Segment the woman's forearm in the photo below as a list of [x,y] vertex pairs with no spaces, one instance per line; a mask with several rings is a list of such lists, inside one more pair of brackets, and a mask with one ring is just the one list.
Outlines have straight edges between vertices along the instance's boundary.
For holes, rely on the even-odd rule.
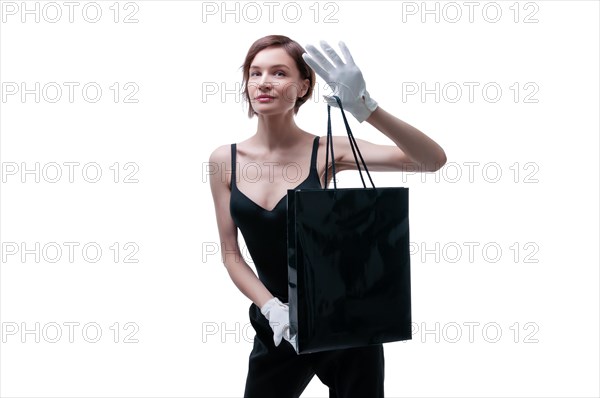
[[243,259],[239,261],[234,261],[228,260],[225,266],[233,282],[239,290],[255,304],[260,308],[269,300],[273,297],[273,296],[256,275],[247,263]]
[[414,127],[391,114],[378,106],[365,121],[369,123],[388,137],[408,156],[415,162],[421,164],[425,170],[435,171],[442,167],[446,162],[446,156],[444,150],[436,142]]

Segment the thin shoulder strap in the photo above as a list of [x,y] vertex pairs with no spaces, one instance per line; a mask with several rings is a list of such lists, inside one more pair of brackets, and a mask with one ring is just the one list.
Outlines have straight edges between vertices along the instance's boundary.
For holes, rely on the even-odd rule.
[[236,182],[236,143],[232,143],[231,146],[231,170],[232,170],[231,174],[231,178],[230,189],[232,189]]
[[316,171],[316,164],[317,152],[319,144],[319,139],[321,137],[317,135],[314,140],[313,145],[313,147],[311,157],[311,163],[310,168],[311,166],[311,171],[314,170]]

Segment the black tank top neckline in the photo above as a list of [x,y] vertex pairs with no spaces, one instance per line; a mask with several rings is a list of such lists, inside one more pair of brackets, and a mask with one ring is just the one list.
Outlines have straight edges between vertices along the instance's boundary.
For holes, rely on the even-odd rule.
[[[254,205],[260,210],[267,212],[274,212],[284,203],[287,197],[287,193],[281,198],[271,210],[268,210],[261,206],[251,199],[238,188],[236,182],[237,175],[236,174],[236,142],[231,145],[232,170],[230,187],[232,197],[234,193],[238,194],[246,200]],[[298,189],[312,178],[318,180],[318,187],[322,187],[321,186],[316,167],[316,158],[319,141],[320,136],[315,136],[312,149],[309,174],[306,178],[295,187],[290,189]]]

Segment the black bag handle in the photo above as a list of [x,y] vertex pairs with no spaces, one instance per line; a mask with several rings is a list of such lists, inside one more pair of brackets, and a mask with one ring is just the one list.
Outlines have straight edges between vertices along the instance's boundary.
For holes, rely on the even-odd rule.
[[[361,154],[357,144],[354,138],[344,112],[340,98],[337,96],[333,96],[338,104],[343,118],[350,144],[364,189],[367,187],[363,178],[361,169],[356,154],[357,151],[373,188],[375,190],[375,186],[368,171],[366,164]],[[331,147],[333,183],[334,181],[334,189],[337,189],[335,174],[335,166],[332,135],[331,126],[330,105],[328,102],[327,109],[328,113],[327,132],[327,139],[326,146],[327,150],[326,155],[326,165],[328,165],[329,151]],[[328,167],[326,167],[325,174],[325,184],[327,183]],[[326,186],[322,188],[326,190]]]

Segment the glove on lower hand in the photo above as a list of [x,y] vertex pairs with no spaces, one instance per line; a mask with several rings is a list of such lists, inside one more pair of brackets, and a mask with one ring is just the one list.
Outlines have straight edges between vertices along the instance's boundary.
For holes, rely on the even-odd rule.
[[305,61],[334,91],[331,96],[323,96],[329,105],[339,107],[332,95],[338,96],[342,104],[343,108],[349,112],[361,123],[368,118],[378,105],[376,101],[371,98],[366,88],[366,84],[361,71],[355,63],[349,51],[344,42],[340,41],[339,45],[346,61],[345,64],[333,48],[325,41],[321,40],[320,45],[335,65],[331,64],[318,49],[311,45],[306,46],[307,53],[303,53],[302,56]]
[[289,313],[289,305],[282,303],[278,298],[274,297],[267,302],[260,308],[261,312],[269,322],[269,324],[274,333],[273,337],[275,346],[279,346],[282,338],[289,342],[296,348],[296,341],[295,336],[290,336]]

